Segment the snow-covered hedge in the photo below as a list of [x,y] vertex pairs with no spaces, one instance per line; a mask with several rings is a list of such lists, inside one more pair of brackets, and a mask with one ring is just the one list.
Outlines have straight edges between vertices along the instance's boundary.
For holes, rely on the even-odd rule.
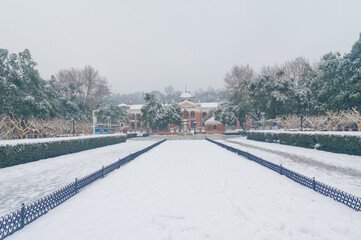
[[329,133],[325,132],[321,133],[313,132],[300,132],[268,131],[251,131],[247,133],[247,139],[259,141],[270,142],[275,142],[288,145],[304,147],[309,148],[316,148],[322,150],[339,153],[351,154],[356,155],[361,155],[361,134],[355,134]]
[[112,135],[104,137],[104,136],[97,137],[69,138],[62,138],[58,140],[50,141],[29,142],[14,144],[6,144],[0,145],[0,168],[2,168],[24,163],[30,162],[46,158],[54,157],[66,154],[72,153],[118,143],[125,142],[127,138],[126,135]]

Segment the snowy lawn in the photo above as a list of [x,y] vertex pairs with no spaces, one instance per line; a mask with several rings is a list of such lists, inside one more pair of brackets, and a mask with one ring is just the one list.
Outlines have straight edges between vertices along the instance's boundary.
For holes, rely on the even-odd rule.
[[154,141],[144,141],[128,140],[124,143],[118,144],[61,156],[0,169],[0,216],[1,216],[21,207],[21,202],[30,203],[39,199],[52,192],[57,190],[78,178],[83,177],[97,170],[101,169],[102,165],[107,165],[112,163],[123,157],[146,147],[154,143]]
[[91,185],[77,195],[7,239],[30,239],[44,240],[121,239],[236,239],[258,239],[301,239],[342,239],[355,240],[361,237],[361,214],[327,197],[323,196],[255,163],[245,159],[204,140],[195,141],[168,141]]
[[78,139],[91,138],[100,138],[116,136],[124,136],[127,134],[110,134],[108,135],[93,135],[75,136],[63,137],[45,138],[25,139],[4,140],[0,140],[0,146],[7,145],[29,144],[48,142],[65,141],[66,141]]
[[274,143],[270,143],[248,140],[244,137],[225,140],[216,140],[228,145],[248,152],[269,161],[277,164],[281,164],[285,167],[309,177],[314,177],[318,180],[332,186],[340,189],[356,196],[361,197],[361,156],[334,153],[323,151]]

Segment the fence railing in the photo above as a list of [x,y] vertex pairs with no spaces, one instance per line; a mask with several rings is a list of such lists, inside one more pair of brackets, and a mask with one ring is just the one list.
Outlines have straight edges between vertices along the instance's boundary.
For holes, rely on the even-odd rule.
[[339,202],[357,211],[361,211],[361,198],[352,195],[336,188],[330,186],[321,182],[315,180],[315,178],[311,178],[286,168],[281,165],[283,164],[278,165],[241,150],[213,140],[207,138],[205,139],[220,146],[228,150],[260,164],[300,184],[326,196],[330,197]]
[[56,191],[30,204],[26,205],[23,202],[21,209],[17,210],[6,215],[0,218],[0,240],[1,240],[21,229],[41,216],[45,214],[50,210],[54,208],[73,196],[90,184],[109,173],[134,159],[144,153],[164,142],[167,139],[165,139],[148,147],[127,156],[107,166],[103,167],[99,170],[84,177],[79,179],[75,179],[75,181]]

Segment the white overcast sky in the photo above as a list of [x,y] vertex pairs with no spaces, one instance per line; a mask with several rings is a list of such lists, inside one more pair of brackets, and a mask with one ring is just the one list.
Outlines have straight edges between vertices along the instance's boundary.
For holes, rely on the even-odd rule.
[[190,90],[209,87],[218,88],[223,87],[223,76],[233,65],[249,64],[258,70],[262,65],[271,65],[302,56],[312,61],[319,59],[322,55],[330,51],[348,52],[353,44],[359,37],[361,30],[361,0],[207,0],[142,0],[18,0],[0,0],[0,47],[16,53],[26,48],[30,50],[43,78],[48,79],[61,69],[73,67],[82,67],[89,64],[99,70],[101,74],[107,77],[113,92],[126,93],[137,91],[163,90],[167,85],[172,85],[177,89],[184,89],[185,83]]

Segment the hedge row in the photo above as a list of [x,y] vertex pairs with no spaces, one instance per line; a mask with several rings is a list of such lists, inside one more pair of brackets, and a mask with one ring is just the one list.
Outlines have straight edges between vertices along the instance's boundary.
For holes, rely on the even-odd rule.
[[275,142],[288,145],[304,147],[309,148],[314,148],[318,149],[332,152],[349,154],[356,155],[361,155],[361,136],[353,135],[320,134],[314,133],[312,134],[308,133],[276,132],[247,132],[247,139],[259,141],[270,142]]
[[42,159],[54,157],[66,154],[73,153],[81,151],[118,143],[125,142],[127,137],[122,135],[115,135],[117,136],[97,137],[88,138],[68,139],[48,142],[28,143],[13,145],[6,145],[0,146],[0,168],[8,167],[14,165],[26,163]]

